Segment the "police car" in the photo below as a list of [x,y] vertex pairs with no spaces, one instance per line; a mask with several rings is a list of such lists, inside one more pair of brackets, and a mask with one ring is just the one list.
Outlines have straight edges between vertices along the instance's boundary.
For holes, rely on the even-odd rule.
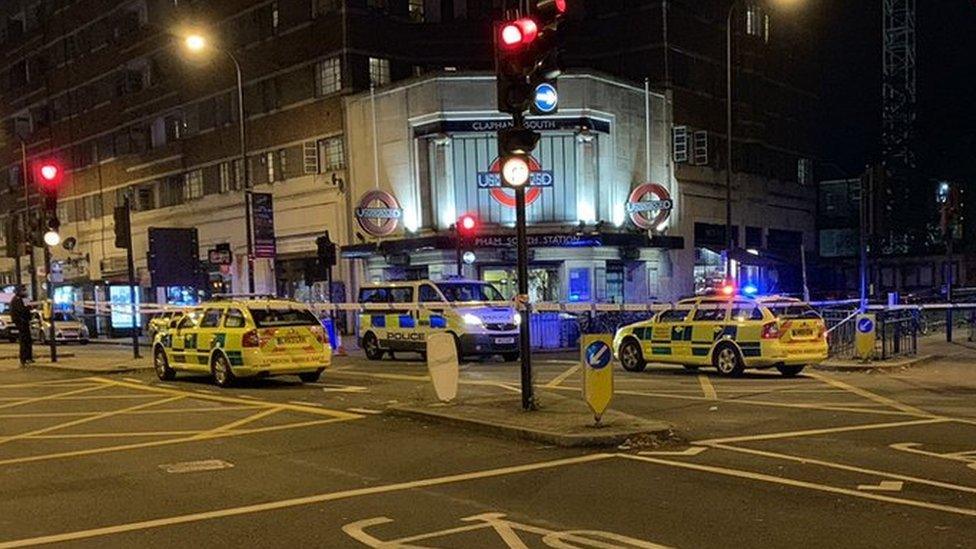
[[629,371],[642,372],[649,362],[681,365],[692,370],[705,366],[714,366],[721,375],[738,376],[747,368],[763,369],[776,367],[784,376],[796,376],[808,365],[819,363],[827,359],[826,325],[818,313],[807,304],[795,299],[778,297],[752,298],[740,296],[710,296],[683,300],[649,320],[622,327],[616,332],[613,348],[623,367]]
[[246,298],[227,297],[208,302],[188,311],[173,325],[160,329],[153,340],[153,363],[157,376],[162,380],[173,379],[177,371],[210,374],[218,386],[229,386],[237,378],[261,376],[297,375],[303,382],[315,382],[331,363],[331,349],[325,329],[309,308],[301,303],[268,297]]
[[449,279],[436,281],[426,280],[367,284],[359,290],[359,303],[364,307],[359,319],[358,337],[360,346],[370,360],[378,360],[399,351],[425,353],[427,334],[445,332],[454,335],[459,357],[501,355],[507,362],[519,359],[519,326],[521,319],[512,306],[507,305],[499,291],[489,283],[473,280]]

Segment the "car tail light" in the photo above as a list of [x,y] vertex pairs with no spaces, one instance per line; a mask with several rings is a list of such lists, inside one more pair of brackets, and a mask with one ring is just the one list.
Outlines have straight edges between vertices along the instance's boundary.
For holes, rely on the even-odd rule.
[[782,332],[779,326],[776,322],[771,322],[763,325],[762,329],[761,338],[765,340],[766,339],[778,339],[782,336]]
[[258,332],[255,330],[250,330],[243,335],[242,340],[242,347],[260,347],[261,341]]
[[329,340],[324,328],[316,326],[311,328],[310,330],[318,342],[322,344],[328,344]]

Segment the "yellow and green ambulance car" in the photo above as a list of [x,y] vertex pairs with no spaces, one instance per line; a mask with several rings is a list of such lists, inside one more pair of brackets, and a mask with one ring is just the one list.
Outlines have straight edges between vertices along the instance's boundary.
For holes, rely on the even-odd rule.
[[623,367],[629,371],[643,371],[649,362],[680,365],[693,370],[703,366],[714,366],[721,375],[738,376],[747,368],[763,369],[776,367],[784,376],[796,376],[807,366],[825,361],[828,355],[825,323],[818,313],[807,304],[794,299],[778,297],[752,298],[740,296],[710,296],[683,300],[649,320],[622,327],[616,332],[613,348]]
[[401,351],[425,354],[427,336],[432,333],[445,332],[454,335],[459,357],[500,355],[505,361],[514,361],[519,359],[519,326],[521,318],[495,287],[486,282],[460,279],[433,280],[376,283],[365,285],[359,290],[359,303],[363,309],[359,317],[358,337],[360,346],[370,360],[378,360]]
[[162,380],[173,380],[177,371],[211,375],[216,384],[222,387],[231,385],[236,378],[296,375],[304,382],[315,382],[331,363],[331,349],[326,331],[318,318],[308,307],[298,302],[267,298],[216,299],[189,311],[175,322],[157,332],[153,342],[153,363],[157,376]]

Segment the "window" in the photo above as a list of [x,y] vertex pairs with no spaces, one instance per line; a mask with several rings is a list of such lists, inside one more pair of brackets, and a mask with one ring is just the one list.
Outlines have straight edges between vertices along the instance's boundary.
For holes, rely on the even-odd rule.
[[413,288],[405,287],[407,288],[390,288],[389,293],[392,303],[413,303]]
[[344,156],[343,137],[333,137],[319,140],[318,145],[318,155],[320,172],[322,173],[344,169],[345,167]]
[[219,326],[223,311],[222,309],[207,309],[205,312],[200,325],[201,328],[213,328]]
[[287,170],[287,149],[279,149],[277,152],[277,172],[280,179],[282,180],[287,179],[285,175]]
[[183,183],[182,194],[184,203],[185,202],[203,197],[203,182],[202,171],[198,169],[183,174]]
[[366,4],[368,8],[373,9],[378,9],[380,10],[389,8],[389,0],[367,0]]
[[369,69],[370,83],[374,86],[379,87],[389,84],[391,80],[390,67],[390,63],[389,59],[376,58],[370,57],[369,60]]
[[443,300],[435,288],[427,284],[425,284],[419,287],[419,301],[424,303],[439,302],[443,302]]
[[307,309],[259,308],[250,308],[250,312],[258,328],[273,327],[300,326],[321,326],[321,323],[312,312]]
[[100,194],[84,196],[81,201],[81,219],[84,220],[96,219],[103,215],[102,208],[102,198]]
[[268,180],[269,183],[276,181],[275,158],[275,154],[272,152],[265,153],[264,162],[266,164]]
[[387,288],[364,288],[360,290],[359,301],[361,303],[389,303],[389,293]]
[[738,322],[741,322],[749,320],[763,320],[763,315],[761,310],[753,304],[745,302],[734,302],[731,314],[731,320]]
[[797,160],[797,182],[801,185],[805,186],[813,184],[813,163],[811,159],[805,158],[801,158]]
[[219,170],[220,190],[221,193],[225,193],[231,189],[230,162],[221,162]]
[[768,41],[768,27],[769,23],[768,16],[759,4],[751,4],[747,6],[746,19],[746,33],[751,36]]
[[419,22],[424,22],[424,0],[408,0],[408,10],[409,16],[412,21]]
[[727,309],[727,303],[706,303],[708,302],[702,304],[696,309],[693,321],[717,322],[725,321],[725,313]]
[[245,327],[246,322],[242,311],[235,309],[229,309],[225,317],[224,326],[226,328],[241,328]]
[[625,284],[624,265],[608,265],[605,274],[606,296],[606,301],[610,303],[624,303],[624,290]]
[[279,5],[277,1],[271,3],[271,23],[274,34],[275,32],[276,34],[279,26]]
[[322,96],[338,92],[342,89],[341,66],[339,58],[335,57],[321,61],[316,64],[316,96]]
[[657,319],[657,322],[665,323],[668,322],[683,322],[687,317],[690,311],[690,308],[679,308],[661,312]]

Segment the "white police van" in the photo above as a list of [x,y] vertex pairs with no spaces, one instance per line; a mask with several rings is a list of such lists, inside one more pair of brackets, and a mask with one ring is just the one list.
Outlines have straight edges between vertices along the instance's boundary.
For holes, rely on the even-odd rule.
[[359,316],[358,340],[367,357],[374,361],[401,351],[425,353],[427,334],[447,331],[455,337],[459,357],[501,355],[507,362],[519,359],[519,332],[520,316],[495,287],[485,282],[460,279],[426,280],[366,284],[360,289],[358,303],[364,307]]

